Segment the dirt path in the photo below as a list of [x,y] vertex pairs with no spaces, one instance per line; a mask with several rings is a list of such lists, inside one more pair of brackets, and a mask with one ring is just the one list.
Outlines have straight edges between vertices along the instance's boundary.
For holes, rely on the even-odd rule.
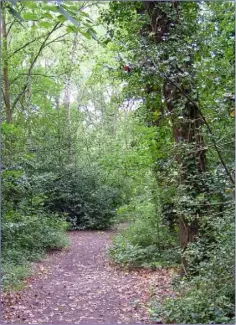
[[68,250],[50,253],[44,261],[36,264],[33,277],[28,279],[28,286],[19,295],[9,294],[3,296],[3,322],[9,324],[15,323],[20,324],[144,324],[151,323],[146,306],[151,294],[164,295],[171,293],[170,284],[170,277],[165,269],[154,272],[144,270],[129,272],[118,270],[109,265],[106,254],[106,250],[114,233],[110,232],[77,231],[69,233],[71,246]]

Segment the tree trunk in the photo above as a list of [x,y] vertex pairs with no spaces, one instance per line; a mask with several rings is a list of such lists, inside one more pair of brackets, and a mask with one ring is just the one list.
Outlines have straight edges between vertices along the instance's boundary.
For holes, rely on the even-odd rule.
[[78,34],[76,33],[74,37],[74,39],[72,43],[72,46],[69,58],[70,58],[70,67],[68,73],[66,77],[64,92],[64,105],[66,109],[67,116],[68,136],[68,162],[71,163],[72,161],[72,149],[71,130],[71,82],[72,74],[76,57],[76,53],[78,41]]
[[[192,181],[195,190],[195,194],[193,194],[193,199],[203,191],[202,186],[198,183],[199,177],[202,174],[206,171],[206,161],[203,137],[201,133],[201,127],[204,122],[201,115],[196,106],[192,104],[189,100],[187,100],[184,94],[187,93],[194,94],[194,89],[187,89],[181,84],[181,80],[176,79],[173,83],[174,76],[171,76],[165,80],[163,90],[166,106],[168,110],[172,114],[173,136],[176,144],[182,145],[180,144],[189,145],[181,150],[185,151],[181,154],[176,154],[175,158],[180,166],[180,185],[187,185]],[[199,214],[194,217],[192,221],[186,221],[182,215],[179,215],[180,243],[182,248],[185,248],[189,242],[193,242],[198,233],[200,212],[199,210]],[[178,109],[182,104],[182,110]],[[196,181],[193,180],[196,176]],[[186,261],[184,263],[186,267]]]
[[[176,144],[183,144],[188,145],[191,149],[183,152],[174,156],[180,167],[180,185],[186,184],[196,177],[197,180],[201,174],[205,172],[206,166],[206,162],[203,138],[201,132],[201,127],[204,122],[198,108],[187,98],[195,96],[194,84],[194,80],[191,80],[191,86],[186,87],[176,72],[176,68],[172,68],[168,75],[164,75],[163,88],[163,92],[166,106],[172,117],[173,132],[173,136]],[[171,22],[168,15],[159,7],[160,3],[152,1],[148,1],[144,3],[145,9],[149,17],[150,24],[149,29],[153,36],[153,41],[160,44],[163,40],[163,35],[167,41],[169,33],[169,25],[178,24],[178,14],[172,16],[177,18]],[[190,221],[185,219],[184,215],[178,215],[179,221],[180,245],[184,250],[188,243],[194,241],[198,232],[199,226],[200,210]],[[192,184],[196,190],[194,195],[196,196],[202,192],[201,186],[197,181]],[[186,65],[186,70],[191,76],[191,62]],[[178,13],[178,3],[173,3],[173,10]],[[184,259],[183,263],[186,268],[187,264]]]
[[6,3],[2,2],[2,55],[3,75],[3,94],[5,105],[5,113],[6,121],[7,123],[11,123],[12,119],[11,105],[10,100],[9,83],[8,64],[8,48],[7,44],[8,40],[7,40],[6,19],[6,11],[5,4]]

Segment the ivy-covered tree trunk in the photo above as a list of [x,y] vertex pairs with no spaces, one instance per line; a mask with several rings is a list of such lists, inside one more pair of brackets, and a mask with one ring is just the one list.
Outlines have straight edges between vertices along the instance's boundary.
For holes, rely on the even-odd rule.
[[[195,197],[202,192],[202,186],[199,181],[206,168],[206,161],[203,137],[201,133],[201,127],[204,122],[196,104],[196,90],[194,86],[194,80],[192,68],[192,58],[190,52],[188,61],[171,67],[168,72],[163,74],[163,93],[166,106],[168,111],[172,115],[173,135],[178,151],[175,158],[180,167],[179,185],[185,187],[187,192],[190,183],[193,189],[188,195]],[[179,18],[178,3],[168,4],[168,8],[169,12],[165,12],[165,7],[161,6],[159,2],[149,1],[144,3],[145,9],[149,19],[149,30],[153,38],[154,44],[158,44],[164,41],[168,42],[168,37],[172,36],[174,29],[170,30],[170,26],[175,26],[179,24]],[[178,217],[179,221],[180,243],[182,248],[186,247],[188,243],[193,241],[198,232],[201,213],[200,209],[187,220],[184,213],[179,213]],[[180,77],[186,73],[189,77],[187,84],[184,78]],[[163,61],[168,58],[169,52],[163,56]],[[187,261],[183,261],[185,265]],[[171,9],[174,12],[170,13]]]
[[[206,170],[206,161],[203,137],[201,133],[201,127],[203,123],[201,115],[198,110],[197,107],[184,97],[184,93],[190,89],[183,89],[183,93],[177,90],[175,85],[167,81],[164,83],[164,95],[167,108],[170,113],[173,113],[172,121],[173,127],[173,136],[178,149],[183,152],[176,154],[175,158],[180,167],[180,178],[179,176],[180,185],[186,185],[186,191],[189,187],[190,183],[193,187],[193,198],[202,192],[201,184],[198,183],[201,176]],[[189,242],[193,241],[198,232],[198,221],[201,213],[200,210],[197,216],[188,221],[181,215],[179,215],[180,237],[180,242],[182,247],[185,248]],[[179,110],[178,107],[183,105],[183,109]]]

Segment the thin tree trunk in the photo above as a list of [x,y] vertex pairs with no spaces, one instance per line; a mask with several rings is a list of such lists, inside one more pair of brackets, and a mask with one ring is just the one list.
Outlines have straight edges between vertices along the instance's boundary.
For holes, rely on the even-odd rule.
[[71,133],[71,105],[70,100],[71,100],[70,96],[71,92],[71,82],[73,67],[73,65],[75,61],[77,44],[78,44],[77,37],[78,39],[78,34],[75,34],[74,39],[72,45],[70,56],[70,69],[68,73],[65,85],[64,101],[64,105],[66,109],[67,116],[68,134],[69,139],[68,148],[68,160],[70,164],[72,161],[72,152]]
[[75,34],[70,54],[70,68],[67,77],[65,85],[65,92],[64,99],[64,103],[67,113],[68,124],[70,125],[71,120],[70,119],[71,112],[70,111],[70,105],[71,81],[72,74],[74,61],[75,61],[75,57],[77,44],[77,40],[78,34]]
[[2,55],[3,75],[3,93],[5,105],[5,113],[6,121],[7,123],[11,123],[12,119],[12,115],[10,99],[9,84],[8,62],[8,48],[7,44],[8,40],[7,38],[6,19],[6,11],[5,4],[6,3],[2,2]]

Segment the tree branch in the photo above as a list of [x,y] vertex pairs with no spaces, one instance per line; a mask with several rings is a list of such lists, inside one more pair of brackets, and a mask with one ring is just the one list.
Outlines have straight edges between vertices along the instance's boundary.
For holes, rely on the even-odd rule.
[[33,61],[32,61],[27,74],[27,79],[25,84],[24,85],[22,90],[15,99],[12,105],[12,111],[13,111],[16,105],[25,92],[27,88],[28,84],[31,74],[33,68],[41,52],[45,46],[45,45],[47,41],[51,35],[57,28],[59,24],[60,23],[56,23],[56,24],[53,28],[47,35],[45,39],[41,45]]
[[6,101],[5,94],[2,88],[1,89],[1,90],[3,97],[5,105],[6,105]]
[[[39,40],[44,37],[48,35],[49,34],[44,34],[28,42],[21,47],[17,49],[8,56],[8,58],[10,58],[18,52],[20,51],[29,45],[38,40]],[[58,29],[63,25],[61,23],[54,31]]]
[[49,41],[49,42],[45,44],[45,47],[54,42],[58,41],[58,39],[62,38],[70,33],[66,33],[64,34],[60,36],[59,36],[51,41]]

